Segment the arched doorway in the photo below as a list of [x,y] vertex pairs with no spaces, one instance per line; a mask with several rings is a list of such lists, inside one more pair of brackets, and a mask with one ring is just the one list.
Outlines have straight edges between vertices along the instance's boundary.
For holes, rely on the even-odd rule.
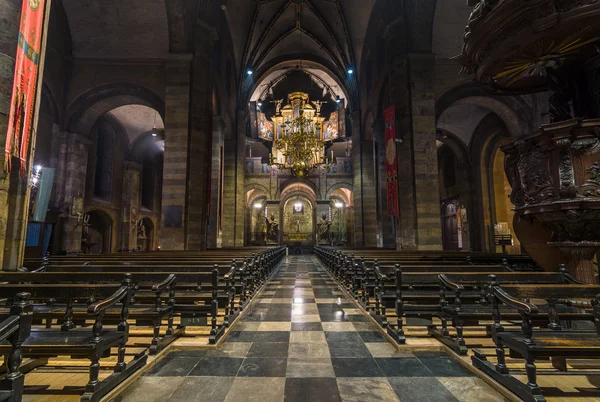
[[314,244],[315,226],[315,221],[314,216],[316,212],[313,203],[307,197],[300,195],[290,197],[285,203],[283,210],[283,241],[287,244],[291,243]]
[[113,222],[109,215],[103,211],[99,210],[91,210],[86,214],[88,218],[86,223],[84,224],[82,236],[82,249],[84,253],[91,254],[111,252],[112,248],[112,234]]

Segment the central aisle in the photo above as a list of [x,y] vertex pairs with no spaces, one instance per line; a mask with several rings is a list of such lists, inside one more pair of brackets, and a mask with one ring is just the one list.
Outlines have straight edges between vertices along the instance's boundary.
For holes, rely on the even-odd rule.
[[377,326],[345,295],[332,278],[313,257],[309,256],[288,257],[235,326],[218,351],[183,351],[170,353],[117,400],[128,401],[257,401],[261,402],[280,401],[403,401],[503,401],[502,397],[444,353],[435,351],[411,352],[398,351],[381,333]]

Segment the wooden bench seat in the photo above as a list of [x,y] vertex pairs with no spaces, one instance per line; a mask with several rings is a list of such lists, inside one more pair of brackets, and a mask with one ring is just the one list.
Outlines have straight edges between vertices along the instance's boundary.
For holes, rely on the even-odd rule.
[[[130,278],[126,277],[120,285],[104,284],[71,284],[65,285],[35,284],[22,285],[6,284],[0,286],[0,297],[14,299],[25,286],[30,291],[32,300],[47,299],[51,297],[63,302],[68,306],[72,306],[77,300],[84,303],[92,298],[98,300],[87,307],[88,320],[95,322],[90,328],[65,328],[65,324],[60,328],[35,329],[24,343],[21,349],[24,357],[37,358],[41,357],[66,356],[89,359],[91,363],[89,369],[89,379],[82,401],[98,401],[113,388],[146,364],[147,357],[146,353],[141,353],[125,364],[126,346],[129,336],[128,312],[134,292],[134,286]],[[111,348],[118,348],[118,357],[113,374],[101,381],[99,380],[100,358],[111,356]],[[120,321],[115,328],[104,328],[104,315],[111,309],[117,308],[120,303]],[[9,350],[9,345],[1,345],[0,349],[6,354]],[[67,316],[67,323],[71,318]]]
[[[473,364],[526,401],[542,402],[546,400],[537,382],[537,369],[534,362],[539,359],[555,358],[564,363],[554,367],[566,366],[566,358],[600,358],[600,309],[598,309],[600,289],[600,285],[581,285],[529,284],[519,285],[515,284],[501,285],[491,277],[487,296],[493,310],[492,336],[496,346],[497,365],[492,364],[482,352],[476,350],[472,358]],[[588,303],[594,317],[596,332],[563,329],[557,330],[535,330],[532,321],[542,310],[527,300],[551,300],[555,304],[571,304],[573,300],[581,300]],[[518,311],[521,317],[521,332],[506,331],[500,322],[503,318],[499,307],[501,303]],[[511,375],[506,364],[505,348],[509,349],[510,356],[523,358],[526,362],[525,369],[527,376],[527,383],[523,383]],[[549,320],[553,321],[562,314],[553,307],[548,310]]]
[[[510,272],[498,273],[490,275],[474,273],[442,274],[438,275],[440,294],[439,304],[440,308],[441,327],[430,326],[427,332],[460,354],[466,354],[468,349],[463,336],[464,326],[478,325],[480,321],[491,320],[494,312],[492,307],[487,300],[486,289],[490,281],[497,281],[504,284],[534,284],[538,285],[555,284],[582,284],[569,275],[565,266],[561,265],[558,273],[516,273]],[[561,328],[554,311],[556,305],[552,302],[548,305],[540,306],[538,313],[533,317],[534,325],[543,327],[547,326],[556,330]],[[589,320],[593,318],[591,313],[567,306],[562,309],[561,314],[562,319],[566,321]],[[495,307],[504,320],[520,320],[520,312],[507,305],[501,305]],[[479,289],[481,297],[477,299],[463,297],[464,293],[474,288]],[[447,328],[448,322],[456,329],[456,337],[451,336]],[[446,292],[450,292],[454,296],[453,300],[449,300]]]

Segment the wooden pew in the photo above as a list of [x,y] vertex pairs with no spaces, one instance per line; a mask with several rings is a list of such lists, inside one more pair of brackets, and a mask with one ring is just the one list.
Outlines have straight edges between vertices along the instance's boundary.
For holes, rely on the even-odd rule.
[[[231,266],[208,265],[204,262],[196,266],[194,260],[181,265],[173,264],[171,260],[150,265],[132,264],[128,261],[116,261],[110,264],[97,265],[88,261],[74,265],[69,260],[64,263],[68,265],[46,263],[39,269],[31,274],[47,271],[47,279],[42,275],[35,278],[47,282],[58,281],[64,283],[75,281],[81,283],[97,283],[118,280],[124,271],[128,271],[137,284],[140,279],[147,285],[137,290],[135,300],[150,304],[157,300],[157,296],[147,286],[150,279],[159,281],[171,274],[176,274],[172,286],[167,289],[170,310],[167,333],[161,338],[154,337],[152,353],[155,353],[171,341],[188,325],[206,326],[210,316],[210,327],[209,342],[214,345],[249,301],[253,294],[272,272],[285,253],[285,248],[277,248],[254,254],[240,263],[234,260]],[[32,277],[19,277],[16,272],[5,277],[6,281],[12,282],[33,281]],[[223,325],[217,325],[218,308],[222,306],[225,310]],[[180,315],[182,324],[177,328],[172,328],[173,314]],[[156,332],[160,327],[160,319],[151,322]]]
[[[77,301],[84,303],[92,297],[100,300],[87,307],[88,318],[94,321],[92,328],[80,328],[67,331],[57,328],[32,329],[30,335],[22,344],[21,348],[23,356],[29,358],[44,358],[60,356],[69,356],[73,358],[85,358],[90,359],[89,380],[83,391],[82,401],[97,401],[132,374],[146,364],[147,357],[145,353],[138,354],[130,362],[125,362],[126,345],[129,335],[128,311],[134,291],[132,280],[124,280],[120,286],[109,284],[75,284],[61,285],[33,284],[5,284],[0,287],[0,297],[13,300],[26,290],[31,293],[31,300],[46,300],[53,298],[63,301],[66,305],[72,305]],[[113,374],[101,381],[99,379],[100,359],[110,356],[111,348],[118,348],[118,355]],[[121,320],[115,328],[109,330],[104,328],[104,316],[107,311],[121,303]],[[5,354],[10,353],[11,345],[0,344],[0,352]]]
[[[463,329],[465,325],[478,325],[480,321],[492,320],[492,306],[487,303],[486,290],[491,276],[504,285],[523,284],[554,284],[558,285],[583,284],[568,274],[566,267],[562,265],[559,273],[497,273],[492,275],[473,273],[439,274],[440,294],[439,304],[441,323],[441,329],[431,325],[428,329],[429,334],[435,337],[458,353],[463,355],[467,353],[467,346],[463,336]],[[543,307],[538,315],[534,317],[536,326],[546,326],[550,329],[557,330],[561,329],[556,316],[549,315],[549,311],[554,311],[553,302]],[[592,320],[592,315],[585,313],[581,313],[574,309],[570,309],[561,313],[564,320]],[[501,306],[501,313],[505,320],[519,320],[520,314],[509,306]],[[474,288],[480,289],[481,295],[478,301],[472,299],[465,302],[463,295],[465,291]],[[449,320],[457,333],[455,338],[450,335],[447,326]],[[446,292],[450,292],[454,295],[453,302],[449,302],[446,296]]]
[[[501,285],[492,277],[489,284],[488,298],[493,310],[494,323],[492,327],[492,336],[496,345],[497,364],[492,364],[482,352],[475,350],[472,359],[473,365],[513,392],[525,401],[542,402],[546,400],[537,382],[537,370],[535,363],[538,359],[558,358],[563,360],[567,358],[600,358],[600,314],[599,303],[600,285]],[[588,307],[592,312],[596,326],[596,331],[566,330],[535,330],[531,320],[542,311],[538,306],[528,301],[533,299],[553,300],[556,304],[563,303],[569,304],[572,300],[582,300],[589,303]],[[505,348],[509,349],[510,357],[521,357],[526,361],[525,368],[528,383],[523,383],[511,375],[506,364]],[[506,305],[519,312],[521,319],[521,331],[508,331],[501,325],[502,315],[499,305]],[[551,309],[547,314],[560,316],[560,312]]]
[[7,373],[4,378],[0,381],[0,400],[11,402],[20,402],[22,398],[24,383],[24,376],[19,370],[22,360],[22,345],[29,336],[31,331],[32,317],[32,306],[28,299],[31,294],[23,292],[16,295],[12,306],[7,314],[2,314],[0,318],[0,343],[8,343],[10,344],[5,355],[5,365],[7,369]]
[[[135,320],[136,325],[153,327],[153,336],[149,350],[150,354],[156,354],[183,333],[183,328],[173,328],[174,308],[175,303],[174,294],[174,288],[176,281],[176,275],[166,273],[137,275],[117,273],[109,274],[87,273],[35,273],[1,272],[0,281],[12,284],[43,284],[47,285],[60,284],[109,284],[118,285],[124,280],[131,281],[134,287],[134,301],[129,308],[129,320]],[[43,303],[33,305],[33,311],[37,324],[45,323],[48,327],[56,320],[62,320],[61,328],[67,331],[84,324],[89,317],[87,311],[87,305],[96,300],[91,300],[83,304],[74,304],[70,305],[58,303],[55,298],[50,298]],[[113,308],[104,312],[105,323],[119,323],[121,310]],[[161,337],[160,328],[163,320],[167,320],[168,326],[166,332]],[[169,295],[168,301],[163,302],[163,294]]]

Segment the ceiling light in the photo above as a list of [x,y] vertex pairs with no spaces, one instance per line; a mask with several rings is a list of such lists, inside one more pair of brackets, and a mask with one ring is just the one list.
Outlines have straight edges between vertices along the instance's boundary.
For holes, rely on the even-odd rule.
[[259,101],[257,104],[260,108],[262,106],[262,102]]
[[247,71],[247,75],[251,76],[253,74],[253,70],[252,69],[248,69]]
[[341,99],[339,95],[338,95],[336,99],[336,103],[340,103],[341,101]]
[[347,72],[348,72],[348,74],[352,75],[354,71],[353,70],[352,68],[349,68]]
[[335,202],[334,205],[334,207],[340,209],[338,208],[343,208],[344,206],[345,205],[341,202]]
[[262,203],[258,202],[254,204],[254,208],[257,209],[261,209],[263,207]]

